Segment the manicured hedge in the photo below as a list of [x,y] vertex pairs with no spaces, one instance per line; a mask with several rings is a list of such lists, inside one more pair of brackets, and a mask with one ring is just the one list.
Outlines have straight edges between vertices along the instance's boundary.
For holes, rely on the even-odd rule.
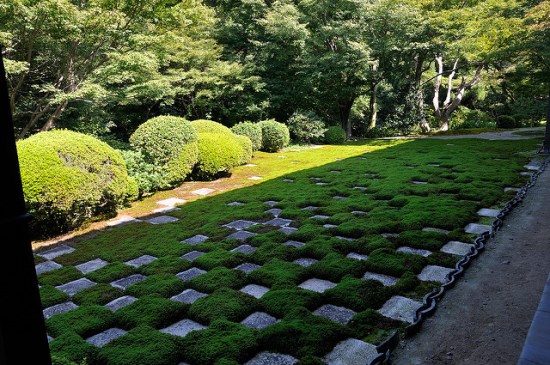
[[325,132],[324,136],[324,140],[326,144],[341,144],[345,142],[346,138],[346,133],[344,129],[338,126],[333,126],[328,128]]
[[191,121],[191,125],[193,126],[197,133],[215,133],[232,134],[231,130],[227,127],[215,121],[199,119],[201,120],[197,120]]
[[246,136],[252,141],[253,151],[257,151],[261,149],[262,145],[262,130],[261,126],[257,123],[249,122],[242,122],[233,126],[231,129],[234,134]]
[[200,133],[198,145],[199,155],[198,162],[196,166],[194,174],[197,178],[207,180],[212,179],[223,173],[227,173],[232,168],[241,164],[243,149],[238,141],[231,135],[220,133]]
[[290,142],[290,135],[289,130],[287,126],[272,119],[259,122],[259,124],[262,130],[262,146],[261,150],[267,152],[276,152],[288,145]]
[[233,137],[240,145],[242,149],[241,153],[241,157],[240,164],[245,164],[249,162],[252,158],[253,152],[253,146],[251,141],[249,137],[241,135],[234,135]]

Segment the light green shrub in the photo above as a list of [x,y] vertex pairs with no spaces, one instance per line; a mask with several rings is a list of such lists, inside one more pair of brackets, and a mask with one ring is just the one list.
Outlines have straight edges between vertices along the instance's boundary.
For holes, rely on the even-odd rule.
[[241,152],[241,156],[240,165],[245,164],[249,162],[252,158],[253,154],[253,145],[251,141],[247,136],[241,135],[235,135],[233,136],[236,140],[241,146],[242,150]]
[[254,152],[260,150],[262,146],[262,131],[261,127],[258,123],[248,122],[242,122],[233,126],[231,129],[234,134],[246,136],[251,140]]
[[242,159],[243,148],[233,135],[218,133],[199,133],[198,149],[199,153],[198,162],[195,168],[194,174],[197,178],[209,180],[214,178],[222,173],[227,173],[232,168],[239,165]]
[[346,133],[344,129],[338,126],[333,126],[331,127],[330,127],[325,131],[324,138],[326,144],[341,144],[345,142],[346,138]]
[[290,135],[289,130],[287,126],[281,123],[277,122],[273,119],[262,121],[259,124],[262,130],[262,151],[269,152],[276,152],[288,145],[290,142]]
[[217,122],[209,120],[204,120],[200,119],[202,120],[197,120],[191,121],[191,124],[195,129],[197,133],[215,133],[232,134],[231,130],[227,127]]

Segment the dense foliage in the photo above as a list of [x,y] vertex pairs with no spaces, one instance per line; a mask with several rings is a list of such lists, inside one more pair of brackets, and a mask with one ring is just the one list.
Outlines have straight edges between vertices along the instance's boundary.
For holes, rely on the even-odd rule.
[[198,161],[195,167],[194,175],[199,178],[209,180],[229,171],[233,167],[240,165],[243,159],[243,147],[236,138],[220,133],[200,133],[198,143]]
[[259,122],[259,124],[262,130],[262,146],[261,150],[267,152],[276,152],[286,146],[290,143],[290,135],[289,130],[287,126],[274,120],[266,120]]
[[346,138],[346,132],[342,128],[337,126],[332,126],[334,127],[330,127],[325,131],[324,136],[324,142],[328,144],[341,144],[345,142]]
[[241,122],[230,128],[234,134],[246,136],[252,141],[253,151],[257,151],[261,149],[262,143],[262,129],[258,123],[248,122]]
[[326,131],[325,124],[318,116],[310,112],[304,112],[298,111],[291,116],[287,122],[290,133],[294,141],[305,143],[310,143],[321,138]]

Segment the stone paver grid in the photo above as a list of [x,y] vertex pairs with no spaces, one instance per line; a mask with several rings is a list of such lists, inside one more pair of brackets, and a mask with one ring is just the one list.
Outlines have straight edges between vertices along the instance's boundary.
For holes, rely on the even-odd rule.
[[254,284],[249,284],[239,290],[242,292],[248,294],[256,298],[257,299],[259,299],[269,291],[270,289],[266,287],[260,285]]
[[187,289],[182,292],[172,297],[169,299],[183,303],[190,304],[194,303],[195,301],[199,299],[207,296],[207,294],[199,292],[193,289]]
[[160,330],[160,332],[180,337],[184,337],[191,332],[198,330],[202,330],[206,328],[206,326],[200,324],[189,319],[184,319]]
[[37,275],[40,275],[44,273],[53,271],[58,269],[62,267],[63,266],[53,261],[46,261],[35,265],[35,270]]
[[331,352],[325,356],[324,361],[326,365],[363,365],[368,364],[379,355],[375,345],[356,339],[350,338],[337,344]]
[[313,312],[314,315],[326,318],[343,325],[347,324],[356,314],[356,312],[350,309],[344,307],[336,306],[329,304],[320,307]]
[[334,288],[337,284],[329,281],[315,278],[312,278],[307,280],[299,285],[297,286],[303,289],[312,291],[320,293],[322,293],[327,290],[330,289]]
[[136,258],[125,262],[125,264],[136,268],[149,264],[156,260],[157,258],[153,256],[149,255],[143,255],[141,256]]
[[374,280],[378,281],[384,285],[385,286],[392,286],[396,284],[399,280],[399,278],[394,277],[382,274],[371,272],[367,272],[363,275],[362,279],[367,280]]
[[135,274],[130,276],[111,282],[111,285],[114,287],[119,288],[123,290],[127,289],[128,287],[141,281],[146,279],[147,277],[144,275],[139,274]]
[[413,300],[402,296],[393,296],[386,302],[378,312],[384,316],[390,318],[410,323],[414,323],[415,311],[422,306],[422,303]]
[[49,250],[41,252],[36,254],[48,260],[51,260],[63,255],[71,253],[76,250],[75,249],[69,246],[65,245],[61,245]]
[[434,265],[426,265],[421,272],[417,277],[423,281],[435,281],[441,283],[447,282],[447,276],[453,269],[443,267]]
[[81,291],[85,289],[96,285],[96,283],[86,278],[81,278],[76,280],[75,280],[68,283],[57,286],[56,285],[56,289],[60,290],[67,294],[67,295],[72,296]]
[[441,248],[441,252],[457,255],[463,256],[469,253],[471,248],[475,246],[474,245],[457,241],[450,241]]
[[118,310],[131,304],[137,300],[138,299],[132,296],[127,295],[113,300],[104,306],[114,312]]
[[117,328],[111,328],[109,329],[97,334],[86,339],[86,342],[96,347],[102,347],[115,339],[120,337],[127,333],[125,330]]
[[278,322],[277,319],[264,312],[255,312],[250,315],[239,323],[247,327],[258,329],[262,329],[274,324]]
[[70,301],[51,306],[43,310],[43,315],[46,320],[54,316],[55,315],[65,313],[78,308],[78,306],[74,303]]
[[206,241],[209,237],[207,236],[198,234],[192,237],[190,237],[181,241],[183,243],[194,245],[200,244]]

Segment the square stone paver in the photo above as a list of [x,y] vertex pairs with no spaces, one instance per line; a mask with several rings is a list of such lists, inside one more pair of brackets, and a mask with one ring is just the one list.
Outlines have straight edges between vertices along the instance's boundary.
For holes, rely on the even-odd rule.
[[171,297],[170,299],[176,301],[183,303],[190,304],[194,303],[195,301],[199,299],[207,296],[207,294],[199,292],[193,289],[187,289],[182,292],[181,293]]
[[189,261],[192,262],[199,257],[205,254],[205,252],[195,251],[191,251],[179,257],[181,258]]
[[367,280],[375,280],[381,283],[385,286],[392,286],[396,284],[399,280],[399,278],[394,277],[377,273],[370,272],[366,272],[363,276],[362,279]]
[[111,283],[112,286],[124,290],[130,286],[146,279],[147,277],[144,275],[139,274],[135,274],[112,282]]
[[474,245],[457,241],[450,241],[441,248],[441,252],[457,255],[463,256],[469,253],[471,248],[475,246]]
[[384,316],[394,319],[410,323],[414,322],[415,313],[422,305],[422,303],[412,300],[412,299],[400,296],[393,296],[386,302],[378,312]]
[[66,302],[55,305],[44,309],[43,312],[44,317],[46,320],[54,316],[55,315],[65,313],[78,308],[78,306],[72,302],[70,302],[72,301]]
[[322,293],[327,290],[335,287],[337,284],[329,281],[315,278],[312,278],[307,280],[299,285],[297,286],[300,287],[300,288],[320,293]]
[[311,258],[300,258],[293,261],[294,263],[303,267],[308,267],[318,262],[318,260]]
[[206,188],[200,188],[202,189],[195,190],[191,192],[191,193],[195,195],[204,196],[209,194],[215,191],[214,189]]
[[314,183],[319,186],[323,186],[330,185],[330,183],[324,182],[316,182],[318,183]]
[[312,219],[317,219],[324,220],[330,218],[330,216],[324,215],[315,215],[309,218]]
[[298,363],[297,359],[289,355],[269,352],[261,352],[243,365],[294,365]]
[[205,274],[207,271],[194,267],[179,273],[175,275],[183,281],[187,281],[192,279],[198,276]]
[[339,174],[342,172],[339,170],[332,170],[329,172]]
[[244,263],[239,265],[234,268],[235,270],[239,270],[244,272],[248,274],[249,273],[253,272],[253,271],[258,269],[262,267],[261,266],[256,264],[250,263]]
[[249,163],[244,166],[248,167],[254,167],[258,166],[255,164]]
[[331,352],[325,356],[324,361],[326,365],[361,365],[370,364],[371,361],[379,355],[376,346],[372,344],[356,339],[350,338],[337,344]]
[[239,323],[247,327],[258,329],[262,329],[274,324],[278,322],[277,319],[264,312],[255,312],[250,315]]
[[496,218],[500,212],[499,210],[495,209],[481,208],[483,209],[478,210],[477,214],[481,216],[488,217],[494,217]]
[[290,225],[293,221],[289,219],[278,218],[274,218],[274,219],[268,221],[263,224],[273,226],[284,227]]
[[344,325],[348,323],[356,314],[353,310],[343,307],[336,306],[328,304],[329,305],[324,305],[315,310],[312,314],[322,317],[327,318],[331,320]]
[[537,163],[531,163],[523,167],[527,169],[527,170],[534,171],[535,171],[539,170],[541,166]]
[[421,185],[425,185],[429,183],[425,181],[420,181],[415,180],[411,181],[412,184]]
[[348,198],[349,197],[337,195],[332,197],[334,198],[332,199],[340,200],[344,200]]
[[342,240],[348,241],[350,242],[355,240],[356,239],[352,238],[341,236],[335,236],[335,238]]
[[35,266],[35,270],[37,275],[38,275],[56,270],[62,267],[63,266],[53,261],[48,260],[48,261],[43,262],[36,265]]
[[353,259],[354,259],[362,261],[362,260],[366,260],[368,259],[368,255],[361,254],[354,252],[352,252],[345,256],[348,258]]
[[154,225],[170,223],[178,221],[180,219],[171,216],[163,215],[164,216],[159,216],[155,217],[145,220],[145,222],[147,222],[151,224],[156,224]]
[[397,249],[397,252],[401,252],[409,254],[419,255],[420,256],[427,257],[431,255],[433,253],[432,252],[428,250],[412,248],[407,246],[402,246]]
[[392,238],[399,237],[399,233],[381,233],[381,236],[385,238]]
[[176,211],[181,209],[177,207],[165,207],[167,206],[159,208],[153,210],[152,212],[155,213],[166,213]]
[[338,227],[337,225],[331,224],[325,224],[324,223],[323,228],[328,229],[330,229]]
[[276,218],[278,218],[282,211],[282,209],[277,208],[274,208],[267,210],[266,213],[270,213],[271,214]]
[[104,306],[109,309],[113,312],[114,312],[133,303],[138,299],[132,296],[127,295],[116,299],[115,299]]
[[434,281],[438,282],[443,283],[447,282],[447,274],[454,270],[452,269],[434,265],[426,265],[421,272],[417,277],[423,281]]
[[179,198],[172,197],[174,198],[170,198],[159,201],[156,202],[156,204],[165,206],[169,207],[173,207],[177,204],[182,204],[186,202],[187,201]]
[[320,207],[314,206],[308,206],[300,209],[302,210],[309,211],[313,211],[319,208]]
[[102,268],[107,265],[108,265],[108,262],[103,260],[99,258],[92,260],[75,266],[75,268],[79,270],[81,273],[86,274],[93,272]]
[[226,237],[228,239],[235,239],[240,241],[244,241],[247,239],[256,235],[256,233],[248,232],[249,231],[240,230],[242,231],[237,231],[231,234]]
[[247,244],[245,244],[240,246],[239,246],[231,250],[231,252],[236,252],[246,254],[250,254],[256,251],[257,249],[257,248]]
[[198,234],[192,237],[183,240],[180,242],[192,245],[195,245],[200,244],[206,241],[209,237],[207,236]]
[[292,227],[282,227],[278,230],[288,235],[289,235],[293,233],[299,229]]
[[111,328],[100,333],[90,337],[86,339],[86,342],[96,347],[102,347],[117,338],[122,336],[128,332],[118,328]]
[[159,331],[161,332],[169,334],[180,337],[184,337],[188,334],[193,331],[206,329],[207,327],[200,324],[189,319],[184,319],[169,326]]
[[252,180],[260,180],[263,178],[259,176],[252,176],[247,179]]
[[229,228],[237,230],[244,230],[254,225],[259,224],[256,222],[254,222],[246,220],[238,220],[231,222],[224,225],[222,226]]
[[62,255],[68,254],[73,252],[75,249],[69,246],[64,245],[60,245],[52,249],[39,253],[36,254],[48,260],[51,260]]
[[363,211],[355,210],[351,212],[351,214],[358,215],[366,215],[369,213],[365,211]]
[[488,225],[478,224],[474,223],[470,223],[464,229],[466,233],[479,235],[485,232],[491,232],[492,227]]
[[367,187],[361,186],[355,186],[354,189],[362,191],[366,191],[367,189]]
[[241,206],[246,205],[242,202],[236,201],[234,201],[227,204],[229,206]]
[[422,229],[422,231],[427,232],[433,232],[447,235],[451,232],[450,231],[438,228],[432,227],[426,227]]
[[271,200],[269,201],[265,201],[264,204],[265,205],[272,207],[276,206],[276,205],[280,202]]
[[292,179],[285,178],[284,180],[283,178],[283,182],[291,183],[295,181]]
[[306,244],[304,243],[292,240],[289,240],[283,243],[282,244],[286,246],[291,246],[297,248],[303,247]]
[[62,285],[56,286],[56,288],[62,291],[68,295],[71,296],[85,289],[93,286],[97,284],[96,283],[86,278],[81,278],[79,279],[78,279]]
[[153,256],[149,255],[143,255],[139,257],[125,262],[125,264],[136,268],[146,265],[156,260],[157,258]]
[[110,227],[114,226],[123,225],[136,222],[142,222],[142,220],[134,218],[134,217],[127,215],[123,215],[121,216],[108,222],[107,221],[107,226],[111,226]]
[[510,191],[514,192],[518,192],[522,189],[519,188],[513,187],[505,187],[504,190],[504,192],[510,192]]
[[253,284],[249,284],[239,290],[242,292],[248,294],[256,298],[257,299],[259,299],[269,291],[270,289],[266,287],[259,285]]

